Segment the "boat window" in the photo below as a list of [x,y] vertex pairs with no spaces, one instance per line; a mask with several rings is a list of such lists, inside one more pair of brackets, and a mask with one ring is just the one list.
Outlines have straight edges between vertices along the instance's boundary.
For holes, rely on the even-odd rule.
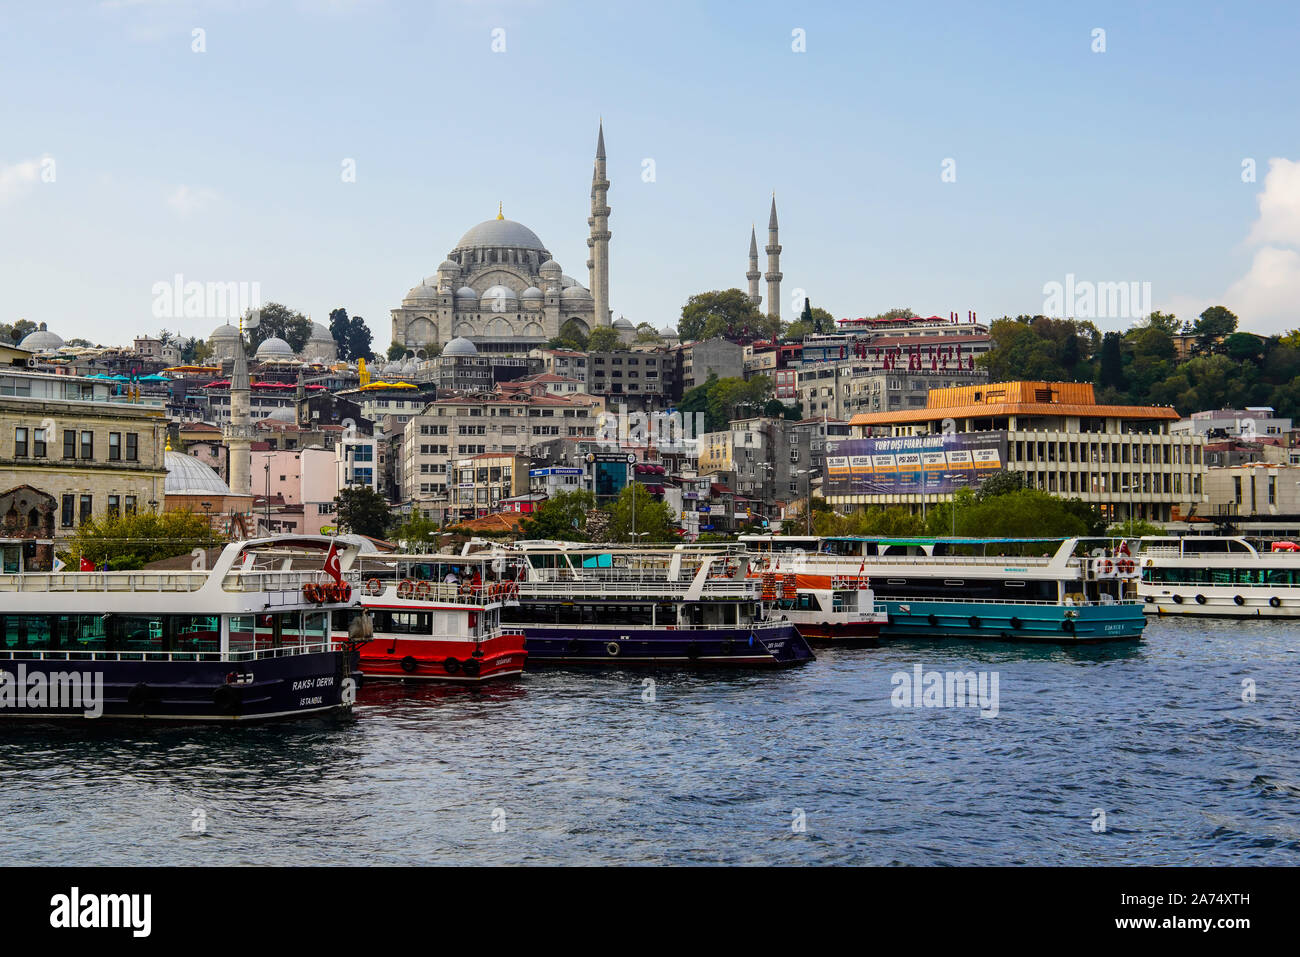
[[964,580],[944,579],[944,586],[955,587],[959,587],[965,585]]
[[328,613],[322,611],[306,612],[304,618],[303,635],[304,641],[311,643],[320,643],[325,641],[329,638]]
[[1005,581],[1003,586],[1010,588],[1022,588],[1026,587],[1026,582],[1022,581]]
[[219,652],[219,619],[215,616],[169,615],[156,616],[83,614],[79,615],[0,615],[0,650],[18,651],[117,652]]

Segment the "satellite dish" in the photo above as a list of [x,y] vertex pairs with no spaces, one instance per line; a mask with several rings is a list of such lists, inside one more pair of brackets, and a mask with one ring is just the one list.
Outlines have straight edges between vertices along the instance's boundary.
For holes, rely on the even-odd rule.
[[250,330],[255,329],[260,325],[261,314],[259,309],[252,309],[245,318],[244,323],[245,328]]

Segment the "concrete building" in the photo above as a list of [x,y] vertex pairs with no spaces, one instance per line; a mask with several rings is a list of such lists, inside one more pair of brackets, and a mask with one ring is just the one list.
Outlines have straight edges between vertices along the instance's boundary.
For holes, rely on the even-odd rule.
[[1249,407],[1242,410],[1223,409],[1196,412],[1172,425],[1170,431],[1175,434],[1199,434],[1210,439],[1221,438],[1232,438],[1250,441],[1270,437],[1280,439],[1293,429],[1291,418],[1277,417],[1272,407]]
[[1173,408],[1098,405],[1091,383],[1007,382],[933,390],[924,409],[856,414],[850,421],[856,438],[827,444],[826,500],[838,509],[877,505],[902,505],[919,512],[928,504],[949,500],[955,488],[974,485],[998,469],[1022,473],[1027,487],[1093,504],[1113,522],[1133,517],[1162,523],[1190,515],[1206,502],[1204,440],[1200,435],[1172,434],[1169,427],[1179,419]]
[[884,412],[925,407],[931,389],[977,384],[987,381],[987,374],[980,370],[973,372],[933,372],[927,369],[911,372],[896,371],[882,372],[869,360],[851,359],[806,365],[793,370],[797,400],[805,416],[811,418],[825,415],[834,418],[847,418],[862,412]]
[[529,491],[529,460],[527,456],[507,453],[484,453],[456,461],[454,480],[451,489],[447,521],[465,520],[482,517],[504,510],[503,501],[524,495]]
[[705,383],[711,374],[719,378],[743,378],[745,373],[744,347],[729,340],[718,338],[684,344],[673,351],[677,354],[680,368],[679,378],[681,394]]
[[1293,529],[1300,523],[1300,467],[1284,464],[1254,463],[1208,469],[1206,487],[1208,501],[1201,517],[1231,524],[1239,522],[1284,522]]

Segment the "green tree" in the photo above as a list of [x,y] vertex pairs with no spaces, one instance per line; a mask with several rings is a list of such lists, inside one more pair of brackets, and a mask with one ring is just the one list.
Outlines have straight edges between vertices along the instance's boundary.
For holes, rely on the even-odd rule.
[[373,354],[373,334],[362,317],[358,316],[352,316],[349,323],[348,340],[348,346],[349,358],[353,360],[360,358],[371,359]]
[[191,336],[181,343],[181,363],[187,365],[196,365],[203,364],[212,357],[213,351],[206,341]]
[[1265,350],[1265,342],[1253,334],[1241,332],[1234,332],[1226,337],[1222,345],[1224,353],[1230,358],[1238,362],[1258,362],[1263,359]]
[[1150,535],[1163,535],[1167,534],[1165,527],[1161,525],[1152,523],[1141,519],[1135,519],[1129,522],[1120,522],[1113,524],[1106,528],[1104,534],[1108,537],[1120,538],[1118,537],[1135,538]]
[[780,321],[773,316],[764,316],[742,290],[734,288],[701,293],[691,296],[683,307],[678,327],[679,336],[682,342],[721,338],[737,341],[752,341],[758,339],[776,339],[780,333]]
[[956,517],[957,535],[969,537],[1028,538],[1083,536],[1089,534],[1089,525],[1068,507],[1064,500],[1035,489],[1022,489],[978,501],[972,501],[968,506],[959,502]]
[[386,355],[389,362],[396,361],[404,357],[407,351],[406,347],[402,344],[395,341],[389,345]]
[[662,338],[657,330],[649,322],[643,322],[637,325],[635,340],[638,343],[658,343]]
[[1141,322],[1140,326],[1162,332],[1171,337],[1179,333],[1180,324],[1176,316],[1158,311],[1154,311]]
[[212,529],[207,519],[187,510],[172,510],[161,513],[150,512],[113,516],[88,521],[80,526],[61,555],[75,571],[83,557],[101,568],[106,560],[111,570],[137,569],[153,562],[185,554],[198,547],[213,547],[223,541]]
[[262,342],[271,337],[278,337],[284,339],[295,353],[301,352],[310,337],[312,329],[311,321],[303,314],[279,303],[270,302],[260,308],[260,321],[256,328],[248,329],[248,319],[255,310],[251,309],[245,314],[245,330],[248,337],[250,352],[255,352]]
[[[613,540],[621,542],[644,542],[651,543],[677,540],[671,507],[655,498],[639,483],[633,482],[625,487],[611,507],[610,533]],[[631,537],[635,525],[636,538]]]
[[1125,383],[1123,365],[1122,344],[1123,338],[1119,332],[1108,332],[1103,336],[1098,374],[1098,384],[1104,387],[1122,388]]
[[622,341],[617,331],[610,327],[602,326],[593,329],[587,339],[585,351],[600,352],[627,351],[627,347]]
[[562,326],[558,335],[549,340],[546,344],[547,349],[561,349],[582,352],[588,350],[588,336],[579,321],[571,319]]
[[6,342],[17,345],[29,334],[39,328],[37,324],[26,319],[18,319],[13,324],[6,323],[0,324],[0,342]]
[[392,531],[392,538],[403,546],[405,551],[413,553],[436,551],[439,545],[441,529],[438,523],[419,512],[416,512]]
[[1022,490],[1024,486],[1024,474],[1016,471],[998,471],[984,480],[973,492],[974,500],[980,502]]
[[366,486],[357,485],[343,488],[333,500],[337,508],[340,530],[376,538],[384,538],[391,521],[391,512],[388,502],[382,494]]
[[584,490],[574,490],[569,492],[560,492],[548,499],[532,515],[521,522],[521,532],[525,538],[534,539],[578,541],[584,541],[587,515],[595,506],[595,497],[591,492]]
[[351,324],[346,308],[338,307],[330,312],[328,327],[336,346],[338,358],[342,360],[349,360],[353,358],[350,346],[350,336]]

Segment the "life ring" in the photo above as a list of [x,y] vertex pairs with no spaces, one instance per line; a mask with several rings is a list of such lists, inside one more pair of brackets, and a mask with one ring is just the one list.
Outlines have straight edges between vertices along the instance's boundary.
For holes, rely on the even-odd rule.
[[1203,594],[1198,594],[1195,597],[1196,604],[1205,605],[1207,600]]
[[1245,598],[1239,594],[1236,595],[1234,595],[1233,600],[1236,605],[1241,606],[1245,604]]
[[616,657],[620,654],[621,649],[618,643],[614,641],[610,641],[605,646],[607,654],[611,657]]
[[1065,619],[1062,623],[1062,630],[1068,633],[1073,633],[1075,630],[1075,622],[1071,619]]
[[731,655],[734,651],[734,641],[731,639],[726,639],[721,642],[720,648],[723,655]]
[[366,593],[371,596],[378,596],[382,590],[382,585],[378,578],[372,578],[368,580],[366,587]]
[[1099,570],[1101,575],[1111,575],[1114,569],[1114,565],[1110,559],[1106,558],[1101,560]]
[[414,587],[414,596],[420,600],[427,600],[431,592],[431,584],[427,581],[421,579]]
[[414,583],[408,579],[400,582],[397,587],[397,597],[404,599],[409,599],[414,588]]
[[1281,601],[1278,596],[1274,595],[1269,598],[1269,605],[1274,608],[1280,607]]
[[1173,602],[1177,604],[1182,604],[1184,600],[1182,596],[1178,594],[1174,594],[1172,597]]
[[568,641],[566,648],[567,652],[571,654],[577,654],[581,649],[581,643],[579,639],[573,638]]
[[309,603],[316,603],[317,599],[317,586],[310,582],[303,585],[302,590],[302,594],[305,601]]
[[1131,574],[1135,569],[1135,564],[1131,559],[1125,558],[1120,560],[1116,563],[1116,567],[1119,572],[1126,575]]
[[413,656],[408,655],[401,659],[400,664],[401,669],[408,674],[416,671],[419,665]]
[[458,659],[450,656],[444,660],[443,665],[445,672],[450,675],[454,675],[459,671],[461,666]]
[[973,629],[977,629],[981,627],[982,623],[979,616],[973,615],[968,619],[969,626]]
[[1018,617],[1014,616],[1010,620],[1010,624],[1013,630],[1021,630],[1023,623]]
[[470,677],[475,677],[479,675],[481,670],[481,666],[479,661],[471,657],[462,662],[461,667],[464,674]]

